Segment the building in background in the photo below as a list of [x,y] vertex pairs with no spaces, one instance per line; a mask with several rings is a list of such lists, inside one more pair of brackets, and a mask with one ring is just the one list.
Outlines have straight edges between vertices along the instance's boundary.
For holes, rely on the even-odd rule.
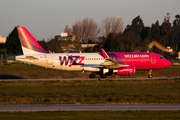
[[65,44],[67,43],[62,43],[61,46],[62,52],[67,53],[74,52],[78,52],[82,51],[81,44],[79,43],[73,43]]
[[3,38],[1,35],[0,38],[0,43],[5,43],[6,42],[6,38]]
[[178,52],[177,55],[176,59],[179,59],[180,61],[180,52]]
[[81,44],[81,46],[82,48],[93,47],[98,44]]
[[75,36],[73,35],[68,35],[68,33],[62,33],[59,35],[55,35],[55,39],[56,38],[59,40],[69,40],[74,41],[75,40]]
[[169,45],[167,48],[156,41],[154,41],[152,42],[148,45],[148,49],[152,49],[154,45],[155,46],[157,46],[155,47],[161,50],[161,51],[166,52],[173,54],[173,49],[171,49]]

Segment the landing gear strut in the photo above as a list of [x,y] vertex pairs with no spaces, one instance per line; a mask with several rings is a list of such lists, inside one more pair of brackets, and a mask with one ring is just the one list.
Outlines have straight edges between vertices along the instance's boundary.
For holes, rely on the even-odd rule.
[[108,76],[105,74],[101,74],[101,78],[106,78]]
[[150,78],[154,77],[152,75],[152,70],[148,70],[149,74],[148,72],[148,77]]

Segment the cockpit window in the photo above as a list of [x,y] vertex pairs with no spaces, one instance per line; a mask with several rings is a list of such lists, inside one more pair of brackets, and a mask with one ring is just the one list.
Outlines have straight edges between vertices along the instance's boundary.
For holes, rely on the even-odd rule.
[[160,57],[160,59],[166,59],[164,57]]

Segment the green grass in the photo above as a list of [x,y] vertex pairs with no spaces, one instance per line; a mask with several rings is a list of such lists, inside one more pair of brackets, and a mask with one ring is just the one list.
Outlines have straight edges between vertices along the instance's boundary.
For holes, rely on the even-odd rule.
[[136,81],[104,81],[98,80],[96,81],[10,81],[6,81],[0,82],[0,105],[9,104],[115,104],[113,103],[120,104],[143,104],[147,103],[156,104],[180,104],[180,80],[160,80],[140,81],[142,80]]
[[52,79],[67,78],[77,78],[88,77],[90,73],[91,72],[86,72],[84,75],[82,72],[78,72],[74,71],[75,72],[70,72],[59,70],[49,69],[42,67],[27,64],[19,63],[10,63],[12,64],[0,65],[0,79],[13,78],[11,79],[16,78],[33,79],[44,79],[44,78],[48,79]]
[[[19,63],[10,63],[12,64],[0,65],[0,79],[5,79],[9,78],[11,79],[16,78],[33,79],[52,79],[69,78],[88,78],[91,72],[85,72],[85,73],[74,71],[64,71],[60,70],[48,69],[42,67],[31,65]],[[152,73],[154,78],[155,77],[180,77],[180,66],[172,66],[170,67],[165,69],[159,70],[154,70]],[[117,75],[113,76],[108,76],[108,78],[112,78],[117,77],[115,78],[130,77],[139,78],[146,77],[147,79],[148,72],[146,71],[136,71],[135,75],[131,76],[121,76]],[[98,74],[97,77],[100,77]]]
[[97,111],[86,111],[82,112],[82,111],[77,112],[73,112],[69,111],[70,112],[61,111],[57,111],[55,112],[13,112],[15,113],[6,112],[0,113],[0,119],[3,120],[12,120],[10,119],[17,120],[22,120],[20,119],[29,120],[36,120],[43,119],[47,120],[61,119],[70,120],[74,119],[79,120],[101,120],[118,120],[122,119],[129,120],[142,120],[146,119],[147,120],[158,119],[165,120],[180,119],[180,112],[178,111]]

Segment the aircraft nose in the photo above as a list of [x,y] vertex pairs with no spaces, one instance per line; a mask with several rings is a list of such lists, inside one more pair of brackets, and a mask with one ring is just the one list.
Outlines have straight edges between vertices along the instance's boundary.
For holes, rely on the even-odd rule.
[[171,62],[167,60],[166,59],[165,65],[166,67],[170,67],[171,66]]

